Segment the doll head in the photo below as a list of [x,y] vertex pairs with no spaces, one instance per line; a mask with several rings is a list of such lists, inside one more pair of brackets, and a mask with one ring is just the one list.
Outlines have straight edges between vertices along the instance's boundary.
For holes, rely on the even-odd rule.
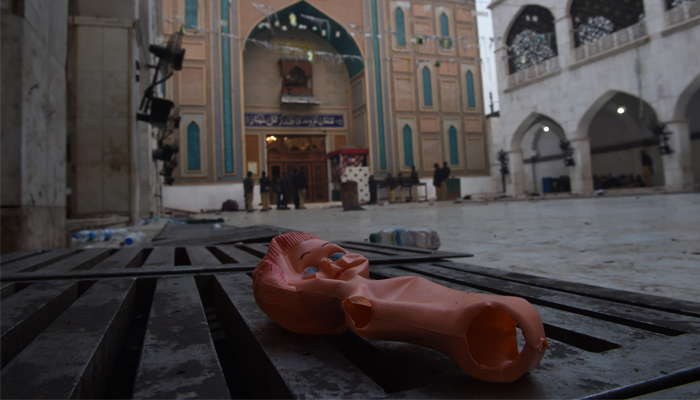
[[[369,272],[367,259],[360,255],[349,252],[334,244],[305,233],[289,233],[275,237],[271,242],[268,251],[253,273],[253,288],[256,301],[260,307],[273,321],[294,332],[310,334],[333,334],[343,332],[347,327],[339,299],[333,296],[332,289],[337,281],[349,279],[357,275],[367,278]],[[303,283],[304,291],[299,291],[295,285]]]

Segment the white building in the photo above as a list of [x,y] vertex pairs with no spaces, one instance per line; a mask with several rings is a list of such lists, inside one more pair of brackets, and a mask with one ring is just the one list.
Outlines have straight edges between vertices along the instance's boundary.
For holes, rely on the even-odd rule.
[[[543,178],[569,177],[572,193],[585,193],[609,183],[611,177],[625,176],[616,182],[622,187],[630,176],[643,176],[640,150],[647,151],[653,162],[652,185],[675,189],[689,188],[700,181],[700,0],[642,0],[620,1],[594,0],[493,0],[489,6],[493,14],[495,35],[500,45],[496,50],[500,100],[500,133],[494,133],[493,151],[507,151],[510,167],[507,188],[509,194],[543,193]],[[669,153],[659,146],[660,138],[650,128],[665,124]],[[571,150],[569,166],[565,166],[566,154],[560,147],[561,141],[568,141]],[[492,174],[498,175],[498,165],[492,164]]]

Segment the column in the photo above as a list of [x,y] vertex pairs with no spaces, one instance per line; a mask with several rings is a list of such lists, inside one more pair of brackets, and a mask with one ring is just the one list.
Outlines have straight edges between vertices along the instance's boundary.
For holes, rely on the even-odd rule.
[[511,183],[507,189],[509,189],[509,194],[515,197],[525,194],[525,188],[524,167],[522,151],[518,150],[519,151],[512,151],[508,153],[510,168],[509,183]]
[[590,142],[588,138],[582,138],[571,140],[571,146],[574,151],[573,154],[575,165],[570,167],[571,189],[571,193],[582,194],[593,192],[592,166],[590,148]]
[[668,137],[668,145],[673,152],[670,154],[662,155],[662,158],[666,188],[675,190],[682,189],[688,189],[692,187],[694,180],[694,176],[692,164],[692,152],[689,129],[689,120],[674,120],[665,122],[667,131],[672,133]]

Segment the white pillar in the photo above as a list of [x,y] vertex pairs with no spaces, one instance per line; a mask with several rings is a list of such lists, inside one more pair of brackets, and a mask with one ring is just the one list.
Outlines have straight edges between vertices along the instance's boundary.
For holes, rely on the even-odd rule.
[[687,189],[692,187],[694,180],[694,176],[692,162],[692,152],[689,129],[689,120],[674,120],[665,122],[667,130],[672,133],[668,137],[668,145],[673,152],[670,154],[662,155],[665,183],[667,189]]
[[509,175],[511,186],[508,188],[511,195],[515,197],[525,194],[525,187],[524,183],[525,179],[523,158],[522,151],[512,151],[508,153],[510,169],[510,173]]
[[592,166],[590,148],[590,142],[588,138],[584,138],[580,139],[575,139],[570,142],[573,152],[573,158],[575,165],[570,167],[571,193],[582,194],[593,192]]

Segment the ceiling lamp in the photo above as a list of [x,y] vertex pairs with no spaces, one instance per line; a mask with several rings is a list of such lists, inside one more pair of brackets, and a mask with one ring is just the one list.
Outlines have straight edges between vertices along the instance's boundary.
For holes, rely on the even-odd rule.
[[623,106],[621,106],[617,109],[617,113],[620,114],[624,114],[624,113],[626,110],[627,109]]
[[549,132],[550,128],[547,126],[543,126],[543,128],[542,128],[544,132]]

